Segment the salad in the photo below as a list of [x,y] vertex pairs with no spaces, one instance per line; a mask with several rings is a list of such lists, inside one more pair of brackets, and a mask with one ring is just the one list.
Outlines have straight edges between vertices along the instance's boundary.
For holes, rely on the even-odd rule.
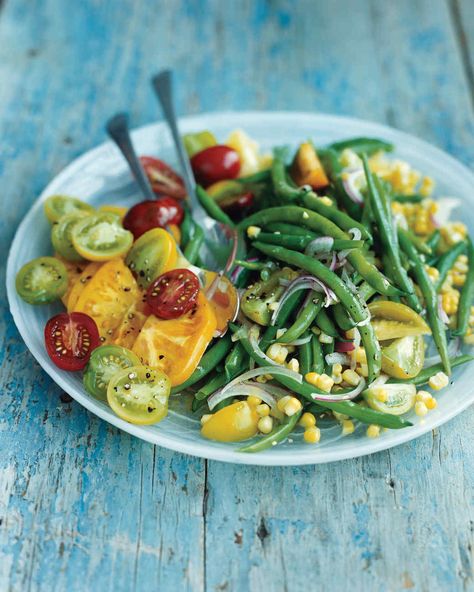
[[237,303],[223,281],[216,284],[216,272],[195,273],[196,267],[204,268],[200,257],[205,236],[188,207],[184,182],[178,173],[158,157],[142,156],[141,161],[157,199],[139,202],[128,209],[111,204],[97,209],[76,197],[52,195],[44,203],[45,215],[51,224],[52,255],[37,258],[19,269],[15,283],[18,294],[29,304],[39,305],[61,300],[66,310],[52,317],[44,326],[45,346],[52,361],[63,371],[82,371],[84,388],[92,396],[104,402],[123,420],[137,424],[155,424],[167,417],[169,400],[178,397],[200,419],[202,437],[221,442],[243,442],[241,452],[260,452],[288,439],[301,437],[308,445],[320,443],[323,425],[339,425],[343,436],[351,435],[358,424],[364,424],[367,437],[378,437],[384,429],[402,429],[420,420],[437,406],[436,392],[449,385],[452,369],[474,359],[462,350],[474,344],[474,247],[463,222],[449,220],[456,201],[450,198],[433,199],[434,181],[391,155],[394,146],[376,138],[353,138],[323,146],[308,140],[295,148],[275,147],[272,154],[261,153],[257,143],[237,129],[221,145],[209,130],[183,136],[197,184],[197,196],[209,216],[233,229],[243,255],[235,259],[227,279],[235,288]]

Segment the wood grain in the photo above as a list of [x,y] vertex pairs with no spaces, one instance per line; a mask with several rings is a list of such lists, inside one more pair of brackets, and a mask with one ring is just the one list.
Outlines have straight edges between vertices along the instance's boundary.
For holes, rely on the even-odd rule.
[[[209,463],[149,446],[105,424],[68,399],[36,365],[13,326],[2,291],[0,331],[0,591],[113,590],[272,591],[317,589],[464,591],[473,589],[474,503],[473,409],[415,442],[366,458],[317,467],[291,468],[258,468]],[[178,109],[180,113],[228,109],[297,109],[348,114],[389,123],[435,143],[467,164],[474,164],[474,123],[471,92],[474,37],[472,2],[462,0],[403,0],[398,2],[281,0],[203,1],[85,0],[77,4],[61,0],[11,0],[0,6],[0,249],[6,253],[17,224],[47,181],[72,159],[104,139],[103,122],[114,110],[129,109],[134,126],[154,120],[158,111],[148,84],[149,75],[162,66],[172,66],[178,73]],[[6,271],[0,264],[1,287]]]

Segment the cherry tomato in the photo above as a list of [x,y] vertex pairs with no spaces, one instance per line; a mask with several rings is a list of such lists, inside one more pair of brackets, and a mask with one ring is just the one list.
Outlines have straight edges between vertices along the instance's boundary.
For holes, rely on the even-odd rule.
[[159,199],[143,201],[137,204],[130,209],[125,216],[123,223],[124,228],[132,232],[135,239],[139,238],[144,233],[153,228],[161,227],[162,228],[169,224],[180,225],[184,216],[184,212],[180,203],[175,199],[171,197],[164,197]]
[[190,311],[196,302],[199,291],[199,281],[196,275],[188,269],[175,269],[165,273],[160,276],[149,286],[146,296],[146,300],[152,311],[156,316],[162,319],[174,319],[179,317]]
[[336,341],[335,346],[335,351],[338,353],[345,353],[353,351],[355,348],[353,341]]
[[98,347],[100,343],[99,332],[95,321],[89,316],[82,313],[74,312],[70,314],[61,313],[51,318],[46,324],[44,332],[46,349],[53,362],[62,370],[75,371],[83,369],[86,365],[93,350]]
[[184,199],[186,196],[186,191],[183,179],[168,165],[161,160],[153,157],[145,156],[141,156],[140,160],[150,181],[152,188],[155,193],[170,196],[179,199]]
[[193,156],[191,160],[191,165],[198,183],[206,187],[221,180],[230,179],[237,177],[240,171],[240,161],[238,153],[230,147],[223,145],[216,145],[205,149]]

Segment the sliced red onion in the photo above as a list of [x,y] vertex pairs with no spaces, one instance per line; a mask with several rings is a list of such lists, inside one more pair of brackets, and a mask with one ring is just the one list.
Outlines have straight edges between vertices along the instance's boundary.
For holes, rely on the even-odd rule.
[[338,353],[346,353],[350,352],[354,350],[354,343],[351,341],[336,341],[335,346],[335,351]]
[[208,406],[211,411],[221,402],[231,397],[244,396],[256,396],[266,403],[273,409],[275,409],[277,404],[276,400],[270,392],[265,388],[259,385],[252,383],[243,383],[226,390],[222,389],[217,391],[208,398]]
[[331,251],[333,247],[334,243],[334,239],[329,236],[323,236],[314,239],[306,246],[305,250],[305,254],[311,257],[316,254],[323,253],[327,253]]
[[301,374],[273,362],[271,365],[257,368],[245,372],[234,379],[221,389],[225,392],[236,385],[260,376],[271,374],[274,375],[280,375],[295,380],[300,383],[302,383],[303,378]]
[[356,185],[356,181],[360,176],[364,175],[363,169],[353,169],[348,171],[344,174],[342,179],[344,188],[347,194],[352,201],[358,204],[364,204],[364,198],[360,190]]
[[339,363],[339,364],[344,365],[349,365],[350,363],[350,357],[345,353],[336,352],[328,354],[325,357],[326,364],[331,365]]
[[388,381],[389,377],[388,375],[381,373],[371,384],[370,382],[369,388],[382,386]]
[[305,275],[307,276],[300,276],[288,284],[288,285],[280,300],[276,309],[273,313],[271,319],[272,327],[275,323],[281,308],[291,295],[300,290],[305,289],[313,290],[314,291],[325,294],[325,302],[324,306],[326,307],[338,301],[338,300],[334,292],[318,279],[313,276]]
[[344,395],[328,394],[326,395],[318,393],[312,393],[311,396],[315,401],[321,400],[319,401],[335,402],[354,399],[356,397],[365,389],[366,383],[365,379],[361,377],[359,384],[352,390],[347,393],[342,394]]

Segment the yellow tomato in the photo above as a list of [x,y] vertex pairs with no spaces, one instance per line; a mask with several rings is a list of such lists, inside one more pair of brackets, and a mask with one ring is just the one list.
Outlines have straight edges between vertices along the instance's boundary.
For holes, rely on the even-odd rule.
[[181,231],[179,226],[174,224],[170,224],[169,227],[171,233],[177,244],[181,244]]
[[212,338],[216,328],[216,317],[211,306],[204,295],[200,291],[195,308],[188,313],[176,319],[164,320],[151,315],[146,321],[132,349],[139,357],[143,364],[158,368],[168,375],[172,386],[180,385],[193,373]]
[[72,312],[81,294],[87,285],[92,279],[97,271],[99,270],[103,263],[95,262],[87,262],[86,266],[83,270],[79,277],[70,290],[66,304],[68,312]]
[[371,314],[371,323],[375,331],[377,339],[381,341],[400,338],[408,336],[425,335],[431,334],[431,330],[422,317],[409,307],[401,303],[382,300],[378,300],[369,304],[368,307]]
[[132,304],[124,316],[121,323],[114,333],[113,339],[113,343],[131,350],[141,330],[147,319],[147,318],[140,300],[136,303]]
[[140,295],[135,279],[120,257],[103,264],[84,288],[72,310],[85,313],[95,320],[103,343],[111,342],[114,332],[120,325],[124,316],[133,304],[139,299]]
[[61,298],[63,303],[67,308],[68,299],[70,294],[72,290],[79,280],[84,269],[88,262],[74,262],[68,261],[56,253],[54,257],[61,261],[65,266],[67,271],[68,277],[68,285],[67,289],[65,293]]
[[408,379],[416,377],[423,367],[425,356],[424,338],[420,335],[414,336],[410,335],[393,341],[388,345],[382,348],[382,371],[391,376],[400,379]]
[[291,172],[293,178],[298,186],[309,185],[314,189],[319,189],[327,186],[329,182],[323,167],[319,159],[314,147],[311,143],[307,142],[301,144],[293,162]]
[[201,429],[201,434],[206,438],[222,442],[236,442],[248,439],[256,435],[258,430],[257,426],[259,419],[255,406],[251,405],[245,401],[239,401],[221,409],[212,415],[203,425]]
[[[232,321],[237,307],[238,294],[230,281],[224,275],[219,281],[215,292],[210,303],[215,313],[217,326],[216,330],[220,333],[224,332],[228,325],[229,321]],[[205,292],[209,288],[217,276],[215,272],[207,271],[206,276]]]

